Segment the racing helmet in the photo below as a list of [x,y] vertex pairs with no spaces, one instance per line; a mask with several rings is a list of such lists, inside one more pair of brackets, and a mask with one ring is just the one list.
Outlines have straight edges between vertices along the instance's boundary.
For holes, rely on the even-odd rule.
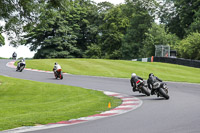
[[150,72],[149,77],[154,76],[154,75],[155,74],[151,73]]
[[133,73],[132,72],[131,77],[135,77],[136,75],[137,74]]

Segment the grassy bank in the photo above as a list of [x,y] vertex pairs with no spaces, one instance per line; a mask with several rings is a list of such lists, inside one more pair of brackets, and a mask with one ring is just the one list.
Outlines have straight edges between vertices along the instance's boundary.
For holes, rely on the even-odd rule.
[[8,58],[0,57],[0,59],[6,59]]
[[195,83],[200,83],[200,69],[198,68],[194,68],[185,66],[170,64],[165,63],[149,62],[137,62],[120,60],[116,60],[94,59],[42,59],[40,60],[27,60],[27,68],[31,68],[43,70],[47,70],[52,71],[55,62],[59,63],[62,67],[63,71],[72,74],[82,75],[101,76],[109,77],[126,78],[130,78],[131,74],[133,72],[147,80],[148,74],[152,72],[153,73],[160,78],[166,81],[190,82]]
[[4,130],[18,127],[23,126],[28,126],[38,124],[44,124],[57,122],[81,117],[99,113],[102,111],[108,110],[108,104],[110,101],[113,108],[121,103],[122,100],[111,97],[105,96],[102,92],[75,87],[69,86],[38,82],[18,79],[0,76],[0,131]]

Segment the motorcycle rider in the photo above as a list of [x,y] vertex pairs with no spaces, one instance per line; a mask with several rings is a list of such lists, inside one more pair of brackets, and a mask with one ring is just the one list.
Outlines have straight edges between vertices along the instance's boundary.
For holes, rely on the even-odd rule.
[[53,70],[54,72],[58,74],[61,70],[61,66],[57,63],[55,63]]
[[20,60],[17,64],[17,70],[19,70],[21,64],[24,64],[26,67],[25,59],[24,58]]
[[15,61],[17,57],[17,53],[15,51],[12,55],[13,59],[15,59]]
[[131,83],[132,88],[133,86],[133,90],[134,92],[138,90],[136,84],[137,81],[142,80],[144,79],[138,76],[134,73],[132,73],[130,81]]
[[[154,93],[155,89],[153,89],[153,84],[156,82],[161,82],[163,81],[162,80],[155,76],[153,75],[155,74],[151,73],[150,72],[149,77],[147,81],[148,87],[151,91],[151,95],[156,94]],[[162,83],[162,84],[163,84],[164,83]]]

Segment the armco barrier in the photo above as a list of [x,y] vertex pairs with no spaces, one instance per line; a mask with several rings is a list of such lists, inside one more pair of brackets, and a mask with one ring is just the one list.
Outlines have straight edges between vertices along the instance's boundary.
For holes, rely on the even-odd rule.
[[181,65],[193,67],[200,68],[200,60],[193,60],[180,58],[176,58],[164,57],[153,57],[153,62],[160,62],[169,63]]

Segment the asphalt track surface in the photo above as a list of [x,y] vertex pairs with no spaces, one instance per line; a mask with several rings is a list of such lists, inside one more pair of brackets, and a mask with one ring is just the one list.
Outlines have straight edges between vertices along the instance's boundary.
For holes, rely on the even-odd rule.
[[64,75],[64,80],[55,80],[53,74],[47,73],[42,73],[30,71],[17,72],[12,68],[8,68],[5,64],[11,60],[0,60],[0,75],[36,81],[76,86],[82,87],[90,89],[96,89],[100,90],[116,92],[134,96],[142,100],[143,102],[142,106],[137,109],[121,115],[106,118],[68,126],[48,129],[36,131],[28,132],[31,133],[200,133],[200,84],[178,83],[171,82],[167,82],[169,89],[170,100],[164,100],[155,96],[148,97],[140,94],[136,92],[132,93],[129,79],[106,78],[100,77],[81,76],[75,75]]

